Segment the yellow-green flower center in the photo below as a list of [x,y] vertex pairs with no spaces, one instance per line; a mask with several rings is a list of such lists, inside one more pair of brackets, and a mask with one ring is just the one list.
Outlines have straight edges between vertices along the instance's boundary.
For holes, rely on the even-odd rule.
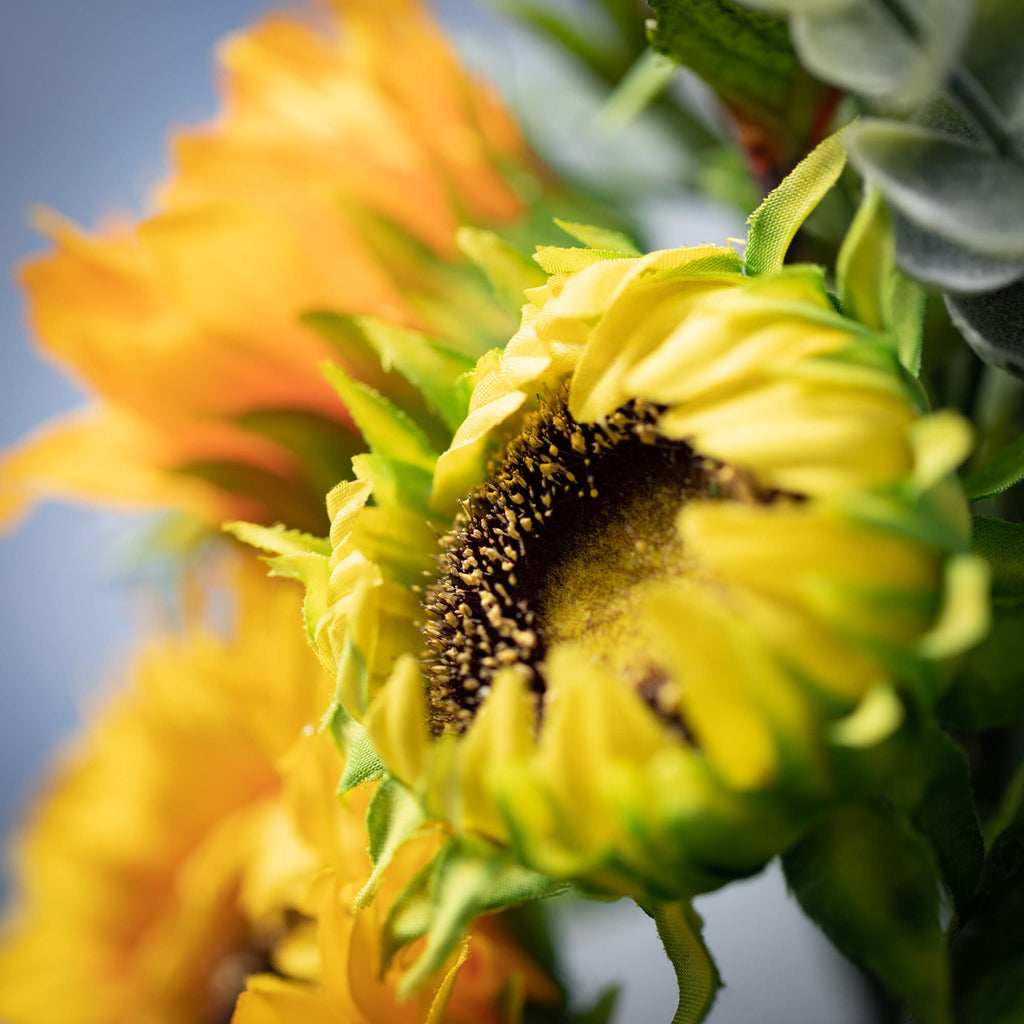
[[639,611],[646,587],[667,577],[685,577],[692,567],[675,528],[679,508],[693,500],[770,501],[776,495],[760,490],[746,474],[699,454],[687,443],[666,438],[657,430],[658,407],[639,401],[630,402],[599,423],[579,423],[567,412],[565,388],[528,415],[483,484],[469,498],[442,542],[441,573],[426,596],[429,694],[435,731],[462,731],[471,720],[496,671],[510,666],[524,673],[540,702],[544,693],[544,656],[551,644],[568,640],[582,645],[613,669],[665,717],[678,718],[678,685],[646,652]]

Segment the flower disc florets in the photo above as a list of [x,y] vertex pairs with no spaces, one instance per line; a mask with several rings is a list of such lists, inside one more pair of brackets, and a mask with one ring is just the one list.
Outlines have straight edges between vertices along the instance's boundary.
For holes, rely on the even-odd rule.
[[772,502],[782,494],[761,489],[748,473],[696,453],[688,443],[664,437],[658,430],[659,407],[640,400],[631,401],[597,423],[578,423],[567,410],[568,387],[563,386],[524,418],[522,428],[491,467],[487,480],[470,495],[442,540],[441,575],[428,590],[424,631],[431,653],[426,660],[433,731],[464,731],[501,668],[515,668],[543,707],[544,661],[550,645],[569,640],[583,643],[618,672],[651,708],[682,729],[677,692],[670,673],[639,648],[634,604],[644,583],[687,573],[686,555],[674,524],[680,509],[690,501]]

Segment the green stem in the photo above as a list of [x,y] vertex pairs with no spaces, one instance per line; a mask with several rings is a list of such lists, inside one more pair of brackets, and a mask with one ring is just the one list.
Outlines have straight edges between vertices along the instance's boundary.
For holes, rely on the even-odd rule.
[[642,907],[654,920],[666,953],[674,968],[679,986],[679,1004],[671,1024],[699,1024],[710,1010],[720,984],[717,970],[701,937],[701,919],[686,901],[653,904]]

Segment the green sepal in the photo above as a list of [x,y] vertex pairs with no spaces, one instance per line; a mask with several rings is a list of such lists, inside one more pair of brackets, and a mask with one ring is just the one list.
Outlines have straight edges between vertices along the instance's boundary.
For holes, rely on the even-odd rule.
[[699,1024],[710,1010],[721,984],[719,973],[701,936],[703,922],[688,901],[651,904],[642,908],[654,919],[661,942],[676,974],[679,990],[679,1003],[671,1024]]
[[617,253],[627,256],[641,256],[642,252],[637,246],[635,242],[622,232],[598,226],[582,224],[561,219],[555,218],[556,226],[589,248]]
[[926,294],[923,289],[900,272],[895,265],[895,249],[888,211],[876,190],[868,189],[840,249],[836,265],[837,282],[841,301],[846,312],[874,330],[890,334],[895,340],[902,365],[915,378],[920,372]]
[[270,575],[297,580],[304,585],[303,618],[308,639],[314,647],[317,624],[327,608],[328,600],[327,594],[330,569],[331,542],[326,538],[321,538],[279,525],[268,527],[245,522],[232,522],[224,525],[223,529],[240,541],[258,549],[271,552],[274,556],[264,559],[270,567]]
[[338,794],[343,795],[363,783],[381,778],[384,773],[384,767],[368,735],[362,725],[348,714],[340,703],[334,702],[325,717],[325,722],[339,748],[346,755],[345,767],[338,785]]
[[949,976],[939,919],[939,893],[935,857],[925,840],[900,816],[882,804],[865,801],[843,805],[826,813],[782,859],[787,881],[806,914],[820,926],[839,949],[874,973],[922,1024],[949,1024]]
[[320,367],[326,379],[337,392],[355,421],[373,453],[404,462],[432,472],[438,455],[431,447],[421,428],[403,411],[371,387],[353,379],[338,366],[330,362],[323,362]]
[[421,333],[395,326],[374,318],[356,318],[356,324],[377,353],[385,370],[395,369],[419,390],[429,405],[454,433],[467,414],[472,390],[465,376],[474,368],[475,360],[462,353],[453,350]]
[[268,527],[246,522],[238,521],[224,524],[223,529],[243,543],[278,556],[289,556],[310,554],[331,557],[331,545],[329,539],[314,536],[295,529],[290,529],[280,524]]
[[1024,1017],[1024,905],[1024,822],[1018,819],[997,837],[987,858],[971,915],[961,921],[950,942],[953,989],[953,1007],[957,1024],[1018,1024]]
[[390,910],[385,924],[383,944],[385,968],[399,948],[427,934],[425,949],[400,982],[399,995],[404,998],[430,979],[456,948],[474,919],[481,914],[494,912],[523,903],[548,897],[566,889],[566,884],[555,881],[502,857],[496,848],[478,845],[470,847],[453,838],[426,868],[409,883]]
[[537,247],[534,258],[548,275],[568,275],[576,273],[604,260],[634,258],[616,250],[596,249],[577,247],[562,247],[543,245]]
[[984,464],[967,474],[963,480],[963,487],[969,502],[998,495],[1024,480],[1024,435],[1009,443]]
[[464,226],[458,230],[457,242],[462,253],[476,265],[486,277],[498,299],[512,312],[518,314],[526,300],[524,294],[527,289],[544,285],[548,277],[531,257],[494,232],[479,228]]
[[750,216],[744,267],[750,275],[774,273],[782,268],[786,253],[794,236],[811,212],[838,179],[846,163],[846,133],[848,129],[843,129],[824,140],[790,172]]
[[368,806],[366,822],[369,841],[368,851],[373,868],[370,878],[356,898],[354,908],[358,910],[367,905],[373,898],[379,886],[384,873],[398,849],[419,830],[426,820],[422,806],[412,792],[403,784],[391,776],[385,776],[375,790]]
[[357,479],[370,482],[373,487],[373,499],[375,504],[383,508],[414,509],[420,510],[424,515],[428,514],[430,494],[433,482],[433,475],[425,469],[381,455],[363,453],[352,457],[351,465]]

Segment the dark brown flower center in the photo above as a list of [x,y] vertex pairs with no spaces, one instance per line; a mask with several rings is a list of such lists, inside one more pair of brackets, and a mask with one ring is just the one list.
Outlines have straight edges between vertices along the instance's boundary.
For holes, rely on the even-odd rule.
[[496,672],[510,666],[523,673],[541,705],[545,688],[543,663],[548,646],[563,639],[583,642],[618,671],[655,709],[673,718],[673,683],[659,667],[646,662],[633,643],[632,601],[644,580],[685,572],[686,558],[674,524],[680,508],[690,500],[770,500],[745,473],[696,453],[690,445],[663,437],[657,427],[659,408],[634,400],[596,424],[579,423],[568,414],[564,388],[526,416],[519,434],[509,443],[484,482],[464,504],[449,533],[441,539],[440,575],[427,591],[424,603],[430,704],[435,731],[462,731],[470,723]]

